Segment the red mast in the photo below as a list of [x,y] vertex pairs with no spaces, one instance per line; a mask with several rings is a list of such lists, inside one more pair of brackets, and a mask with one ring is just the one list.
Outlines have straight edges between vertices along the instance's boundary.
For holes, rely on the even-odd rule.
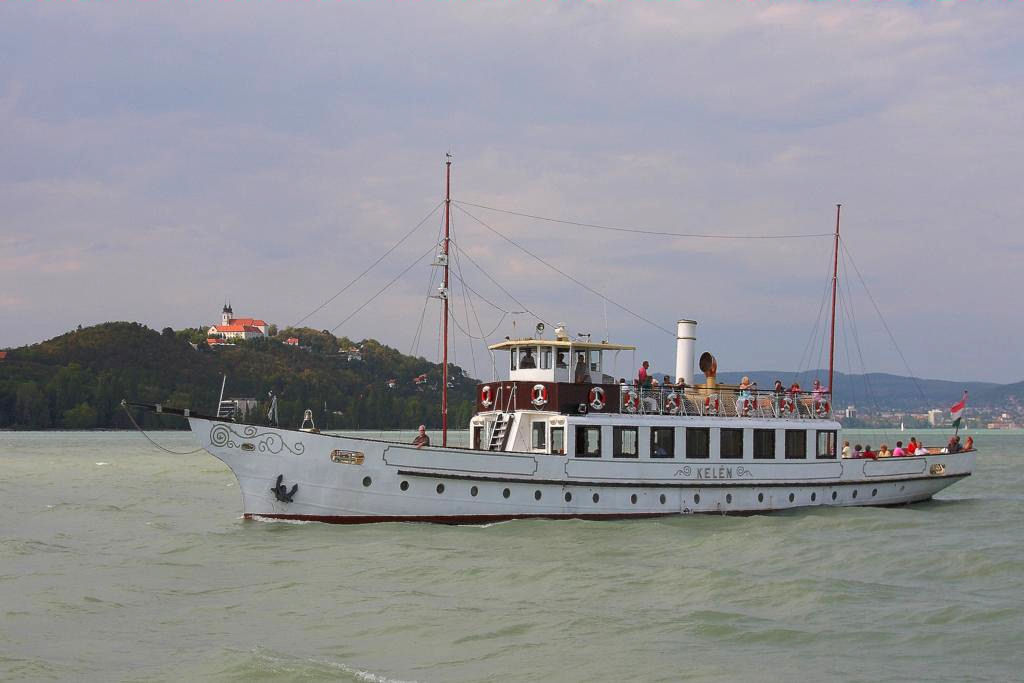
[[442,447],[447,447],[448,395],[448,326],[449,304],[448,296],[449,284],[449,267],[448,263],[449,247],[450,207],[450,178],[451,156],[448,152],[446,163],[445,229],[444,239],[442,244],[443,264],[443,348],[442,391]]
[[841,204],[837,204],[837,211],[835,232],[834,255],[834,263],[832,283],[831,324],[829,365],[828,388],[829,393],[833,395],[834,350],[835,342],[835,316],[836,304],[838,261],[838,256],[840,233],[840,218]]

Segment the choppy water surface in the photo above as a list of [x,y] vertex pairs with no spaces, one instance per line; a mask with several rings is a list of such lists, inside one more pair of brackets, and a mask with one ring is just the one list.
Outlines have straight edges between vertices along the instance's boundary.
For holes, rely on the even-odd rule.
[[[0,612],[0,679],[284,679],[462,681],[617,680],[1018,680],[1024,667],[1024,433],[978,433],[978,472],[931,502],[903,508],[819,509],[752,517],[691,517],[625,522],[519,521],[482,527],[388,524],[353,527],[244,521],[236,481],[221,463],[205,453],[177,456],[157,451],[135,433],[0,433]],[[188,433],[157,433],[153,438],[181,452],[195,448]]]

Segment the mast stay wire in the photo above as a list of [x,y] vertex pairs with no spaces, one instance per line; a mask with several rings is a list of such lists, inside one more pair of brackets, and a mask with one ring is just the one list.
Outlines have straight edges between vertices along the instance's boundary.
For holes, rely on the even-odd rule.
[[919,394],[923,400],[927,400],[925,395],[915,374],[910,368],[906,359],[874,298],[870,292],[862,275],[844,241],[840,240],[844,252],[848,257],[851,265],[874,308],[893,345],[901,359]]
[[782,235],[740,235],[681,233],[634,228],[600,225],[547,217],[515,211],[502,209],[464,201],[451,200],[453,204],[467,206],[522,217],[574,226],[598,229],[617,232],[686,238],[724,239],[729,240],[752,239],[788,239],[822,237],[831,237],[833,233],[786,234]]
[[642,316],[613,300],[553,265],[495,229],[460,206],[456,205],[459,210],[466,214],[476,222],[552,270],[575,283],[589,292],[641,321],[666,333],[674,338],[675,333]]
[[821,325],[825,303],[828,297],[828,291],[830,284],[828,282],[823,293],[816,318],[809,337],[801,354],[797,366],[797,370],[792,374],[794,381],[799,381],[802,377],[804,368],[805,358],[807,365],[810,365],[812,356],[814,343],[817,338],[819,326]]
[[415,232],[443,205],[443,201],[438,203],[435,207],[408,232],[386,251],[376,260],[340,290],[321,304],[315,309],[293,324],[292,327],[296,327],[324,308],[358,281],[409,238]]
[[[428,283],[426,292],[424,296],[424,302],[419,321],[410,349],[410,355],[415,356],[418,351],[419,346],[422,339],[423,324],[425,319],[425,314],[428,306],[434,286],[434,281],[437,275],[437,270],[431,267],[428,277]],[[442,213],[440,218],[435,245],[439,246],[441,242],[441,235],[443,234],[444,218]]]
[[[466,321],[466,325],[467,329],[471,329],[471,325],[469,315],[468,295],[466,291],[466,285],[464,280],[460,276],[459,281],[462,286],[462,300]],[[478,376],[478,372],[475,357],[475,351],[471,335],[465,335],[469,338],[467,344],[469,347],[474,376]],[[448,245],[449,270],[453,259],[456,263],[456,269],[458,269],[458,260],[453,257],[451,246],[452,241],[451,234],[454,234],[454,225],[455,221],[450,219],[451,228]],[[451,317],[454,322],[457,319],[453,311]],[[461,329],[456,322],[456,327]]]

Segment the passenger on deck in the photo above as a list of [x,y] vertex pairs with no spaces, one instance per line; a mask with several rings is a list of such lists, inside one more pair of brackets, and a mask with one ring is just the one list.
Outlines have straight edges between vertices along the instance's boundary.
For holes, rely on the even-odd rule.
[[563,369],[567,369],[568,367],[566,360],[566,356],[565,351],[559,350],[556,355],[556,368]]
[[868,458],[875,459],[877,456],[877,454],[871,450],[871,446],[868,444],[864,446],[863,457]]
[[854,448],[854,458],[860,458],[864,457],[863,454],[863,449],[861,444],[856,444]]
[[826,388],[822,386],[819,380],[816,379],[813,381],[812,392],[816,401],[822,399],[829,392]]
[[961,451],[961,447],[958,436],[952,436],[949,441],[946,448],[944,450],[948,453],[957,453]]
[[877,458],[892,457],[893,453],[888,448],[887,444],[883,443],[880,448],[877,454]]
[[788,392],[792,395],[796,395],[800,393],[801,389],[799,383],[795,382],[790,386]]
[[964,445],[963,451],[972,451],[974,448],[973,436],[968,436]]
[[841,454],[841,458],[852,458],[850,443],[847,439],[844,443]]
[[683,376],[680,376],[675,386],[679,391],[685,390],[687,385]]
[[776,398],[781,399],[785,393],[785,388],[781,381],[777,379],[774,383],[774,386],[772,390],[776,397]]
[[536,361],[534,357],[532,348],[527,347],[524,351],[519,363],[519,369],[536,369]]
[[642,388],[649,387],[651,379],[648,373],[649,362],[645,359],[638,371],[637,380],[638,385]]
[[893,457],[901,457],[906,455],[906,451],[903,449],[903,445],[902,441],[897,441],[896,446],[892,453]]
[[425,425],[420,425],[418,429],[418,435],[414,439],[412,443],[418,449],[430,445],[430,441],[429,437],[426,433]]
[[911,438],[907,446],[906,451],[908,455],[914,455],[918,447],[918,443],[917,442],[916,437],[911,437]]
[[574,375],[574,379],[575,383],[580,384],[589,383],[589,373],[587,365],[586,357],[584,353],[580,353],[577,358]]
[[737,399],[737,413],[743,416],[748,416],[752,400],[752,395],[751,391],[752,387],[748,376],[743,376],[739,387],[739,391]]

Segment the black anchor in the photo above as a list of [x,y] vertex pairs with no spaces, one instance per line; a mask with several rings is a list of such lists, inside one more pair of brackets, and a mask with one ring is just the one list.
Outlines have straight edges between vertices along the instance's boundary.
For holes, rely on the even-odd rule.
[[293,485],[293,486],[289,492],[287,488],[283,483],[283,474],[279,474],[276,481],[276,485],[270,489],[274,493],[277,500],[281,502],[288,503],[293,502],[293,497],[298,489],[298,484]]

